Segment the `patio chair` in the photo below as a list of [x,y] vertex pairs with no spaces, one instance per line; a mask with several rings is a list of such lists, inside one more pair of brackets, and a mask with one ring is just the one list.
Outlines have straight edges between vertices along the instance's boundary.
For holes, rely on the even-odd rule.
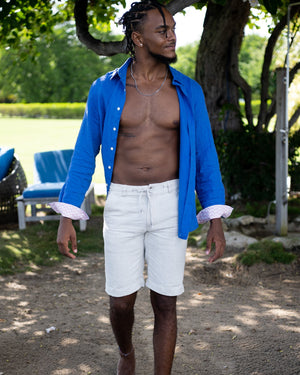
[[27,186],[27,182],[25,174],[21,164],[17,155],[15,153],[12,157],[12,160],[5,175],[0,181],[0,223],[5,224],[19,221],[18,220],[17,207],[17,203],[16,199],[23,191]]
[[[73,150],[69,149],[34,153],[34,184],[29,186],[24,190],[22,195],[17,198],[18,209],[19,229],[26,229],[26,222],[57,220],[59,219],[60,215],[55,215],[53,210],[44,206],[48,203],[58,201],[60,191],[63,186],[66,179],[73,152]],[[91,213],[91,204],[95,202],[94,195],[94,186],[91,184],[82,203],[81,208],[89,214]],[[86,220],[80,220],[80,230],[82,231],[86,230]],[[26,215],[26,206],[31,205],[31,215]],[[42,216],[37,214],[42,211],[47,213],[51,211],[51,215]]]

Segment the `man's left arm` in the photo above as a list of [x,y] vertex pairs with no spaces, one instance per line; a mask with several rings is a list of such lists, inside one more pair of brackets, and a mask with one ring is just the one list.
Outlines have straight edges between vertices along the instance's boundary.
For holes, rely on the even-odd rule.
[[199,224],[210,221],[210,227],[207,236],[207,253],[211,254],[214,243],[215,248],[214,252],[209,258],[209,263],[213,262],[219,258],[224,254],[226,244],[221,219],[230,216],[233,209],[225,204],[225,193],[219,166],[218,158],[214,142],[210,123],[203,92],[201,88],[197,86],[198,91],[197,100],[194,108],[196,127],[196,189],[199,200],[203,208],[197,215],[197,219]]

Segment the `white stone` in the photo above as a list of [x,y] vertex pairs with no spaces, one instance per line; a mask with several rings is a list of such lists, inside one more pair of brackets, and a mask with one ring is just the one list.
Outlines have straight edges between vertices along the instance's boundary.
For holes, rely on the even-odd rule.
[[229,232],[225,232],[226,247],[229,249],[233,250],[237,250],[241,251],[246,249],[250,244],[258,242],[257,239],[245,235],[235,231],[231,231]]
[[273,237],[271,240],[278,243],[282,243],[283,246],[285,250],[291,250],[296,247],[300,247],[300,234],[298,233],[289,233],[287,237]]

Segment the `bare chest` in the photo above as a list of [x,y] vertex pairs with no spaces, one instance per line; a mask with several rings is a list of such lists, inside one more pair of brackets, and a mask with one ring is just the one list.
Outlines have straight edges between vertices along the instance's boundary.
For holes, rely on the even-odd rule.
[[[142,130],[158,129],[163,130],[179,129],[180,118],[179,103],[176,89],[171,84],[170,79],[163,88],[157,93],[151,96],[146,96],[141,94],[132,83],[128,83],[126,87],[126,101],[122,112],[120,124],[120,131],[138,132]],[[150,87],[148,90],[151,89],[155,91],[155,88]]]

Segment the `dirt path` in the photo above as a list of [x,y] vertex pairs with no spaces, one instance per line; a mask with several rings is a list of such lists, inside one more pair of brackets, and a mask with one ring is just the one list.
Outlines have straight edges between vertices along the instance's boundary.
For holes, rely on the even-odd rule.
[[[204,256],[195,249],[188,249],[185,283],[185,292],[178,300],[178,341],[172,374],[245,375],[300,375],[300,313],[299,309],[300,289],[299,263],[293,266],[260,266],[247,270],[233,271],[231,254],[214,265],[207,264]],[[104,291],[103,255],[97,254],[71,261],[67,259],[60,265],[14,276],[0,277],[0,374],[9,375],[107,375],[114,374],[118,357],[108,318],[108,299]],[[152,364],[153,360],[151,338],[153,323],[148,291],[144,288],[138,295],[134,336],[137,358],[137,375],[153,375]],[[56,330],[46,333],[46,329],[53,326]]]

